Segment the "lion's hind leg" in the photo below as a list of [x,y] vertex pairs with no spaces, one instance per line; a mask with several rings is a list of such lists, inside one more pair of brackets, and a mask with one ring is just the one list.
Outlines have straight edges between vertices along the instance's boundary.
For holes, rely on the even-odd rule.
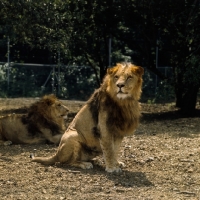
[[61,140],[61,142],[58,148],[58,150],[56,154],[57,156],[57,162],[64,163],[65,163],[71,166],[78,167],[84,169],[90,169],[94,167],[90,161],[94,156],[92,154],[85,150],[85,145],[83,144],[84,142],[80,136],[76,131],[69,131],[71,132],[66,132]]
[[71,164],[71,166],[83,168],[81,169],[92,169],[93,168],[93,164],[91,162],[79,161],[80,162],[75,162]]
[[84,169],[92,169],[93,167],[93,166],[92,162],[90,162],[94,157],[93,153],[86,150],[85,149],[84,145],[83,145],[79,143],[80,144],[75,146],[79,148],[75,148],[73,154],[73,158],[70,164],[71,166],[78,167]]

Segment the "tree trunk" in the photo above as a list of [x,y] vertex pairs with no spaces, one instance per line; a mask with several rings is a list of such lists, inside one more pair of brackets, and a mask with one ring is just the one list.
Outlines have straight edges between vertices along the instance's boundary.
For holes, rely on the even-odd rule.
[[102,82],[107,70],[107,67],[106,67],[102,65],[101,67],[100,65],[100,78],[101,82]]
[[182,84],[182,87],[176,88],[176,106],[180,108],[181,113],[185,115],[191,116],[195,114],[197,97],[198,92],[199,88],[199,86],[187,85],[188,86],[184,85],[184,87]]
[[182,102],[183,91],[181,87],[177,87],[175,88],[176,100],[176,107],[181,108]]

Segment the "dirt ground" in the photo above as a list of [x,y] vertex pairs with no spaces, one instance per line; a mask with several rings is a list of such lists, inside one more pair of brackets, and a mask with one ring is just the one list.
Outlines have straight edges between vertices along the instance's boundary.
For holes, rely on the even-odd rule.
[[[57,164],[53,166],[44,166],[37,163],[30,162],[30,152],[42,156],[52,155],[58,148],[54,145],[22,145],[0,146],[0,199],[13,200],[25,199],[36,200],[43,200],[47,199],[58,200],[70,199],[83,200],[97,199],[108,200],[181,200],[185,199],[196,200],[200,199],[200,120],[199,116],[188,118],[181,117],[177,112],[173,104],[142,104],[142,114],[141,123],[134,136],[125,138],[123,142],[120,155],[121,159],[126,165],[122,173],[116,174],[110,174],[105,172],[104,165],[95,167],[89,170],[84,170],[70,167],[66,165]],[[38,99],[0,99],[0,115],[13,112],[24,112],[26,107]],[[63,101],[70,109],[69,123],[80,108],[85,102],[71,101]]]

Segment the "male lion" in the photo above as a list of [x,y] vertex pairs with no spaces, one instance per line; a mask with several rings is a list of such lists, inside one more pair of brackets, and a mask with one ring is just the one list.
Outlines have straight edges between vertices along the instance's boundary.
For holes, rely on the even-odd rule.
[[122,163],[117,160],[120,145],[124,136],[129,136],[133,134],[139,122],[140,112],[139,99],[141,94],[142,78],[144,71],[142,67],[136,66],[130,63],[121,63],[112,68],[109,68],[100,89],[96,90],[87,103],[78,113],[62,137],[56,154],[50,157],[45,158],[43,157],[33,157],[32,161],[44,164],[53,164],[56,162],[67,163],[73,166],[80,167],[84,169],[88,169],[93,168],[92,162],[87,162],[102,152],[104,158],[107,172],[120,172]]
[[64,118],[66,118],[68,113],[68,108],[61,103],[54,95],[46,95],[38,101],[31,105],[28,110],[27,114],[13,114],[1,117],[0,120],[0,144],[12,143],[15,144],[33,144],[46,143],[47,141],[52,143],[59,144],[61,138],[64,132],[65,128]]

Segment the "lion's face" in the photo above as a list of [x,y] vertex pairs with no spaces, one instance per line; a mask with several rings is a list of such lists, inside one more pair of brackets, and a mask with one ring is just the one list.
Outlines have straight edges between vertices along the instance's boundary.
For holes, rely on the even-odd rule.
[[43,114],[41,115],[45,115],[48,119],[49,116],[51,119],[58,118],[62,118],[67,119],[67,116],[69,112],[69,109],[60,101],[53,95],[46,95],[37,103],[33,109],[37,109],[37,112]]
[[122,100],[126,99],[133,98],[139,99],[141,91],[142,81],[142,76],[144,72],[143,68],[141,67],[127,63],[125,64],[117,64],[117,66],[108,69],[107,76],[106,78],[108,82],[107,88],[107,92],[115,98]]
[[57,117],[61,117],[65,119],[67,119],[67,116],[69,111],[67,107],[60,102],[61,101],[56,100],[54,103],[53,105],[52,103],[51,110],[51,114],[55,115]]

